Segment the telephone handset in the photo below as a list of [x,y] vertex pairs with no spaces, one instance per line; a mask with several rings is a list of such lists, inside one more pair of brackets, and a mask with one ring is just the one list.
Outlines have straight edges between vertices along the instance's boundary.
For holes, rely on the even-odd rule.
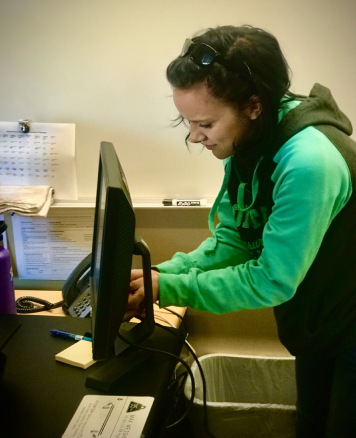
[[62,288],[63,300],[62,309],[63,307],[64,312],[74,317],[90,317],[91,308],[90,297],[90,288],[89,286],[90,270],[92,254],[88,254],[78,265],[69,276]]

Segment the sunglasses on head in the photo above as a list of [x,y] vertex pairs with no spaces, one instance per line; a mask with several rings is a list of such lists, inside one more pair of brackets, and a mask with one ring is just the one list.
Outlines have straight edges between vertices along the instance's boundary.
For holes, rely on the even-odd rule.
[[[202,42],[197,43],[188,38],[185,41],[181,52],[180,57],[183,57],[190,54],[190,58],[194,63],[200,67],[205,67],[213,65],[216,62],[223,66],[228,70],[237,74],[242,74],[241,69],[239,69],[233,64],[227,60],[221,55],[213,48],[207,44]],[[253,82],[253,78],[249,66],[245,62],[241,63],[244,65],[247,71],[245,75],[247,75]]]

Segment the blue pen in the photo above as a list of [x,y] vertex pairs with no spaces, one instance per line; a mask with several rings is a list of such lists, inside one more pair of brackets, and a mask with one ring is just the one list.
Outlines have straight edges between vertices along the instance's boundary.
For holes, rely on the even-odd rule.
[[77,341],[81,340],[90,341],[91,343],[92,339],[84,336],[74,334],[59,330],[50,330],[51,334],[55,336],[73,339],[73,340]]

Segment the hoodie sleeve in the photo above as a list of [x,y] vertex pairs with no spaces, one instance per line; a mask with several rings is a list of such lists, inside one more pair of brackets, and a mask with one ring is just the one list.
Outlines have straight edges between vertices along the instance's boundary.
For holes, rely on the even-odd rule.
[[[232,214],[231,206],[228,194],[224,189],[224,194],[219,204],[218,213],[219,223],[214,233],[214,236],[207,239],[195,250],[187,254],[179,252],[174,255],[172,259],[157,266],[157,268],[161,273],[174,274],[188,274],[191,269],[196,268],[203,272],[225,268],[229,266],[235,266],[244,263],[252,258],[252,257],[245,244],[240,237],[235,225]],[[210,214],[214,216],[214,208]]]
[[[313,128],[307,128],[288,141],[279,151],[273,160],[278,164],[271,178],[275,184],[273,194],[274,206],[263,233],[263,242],[264,248],[258,260],[252,260],[244,250],[229,209],[227,194],[223,197],[220,209],[220,215],[223,221],[216,231],[217,243],[214,252],[208,252],[213,248],[211,239],[207,241],[196,251],[187,256],[178,255],[184,262],[184,270],[172,272],[163,265],[159,274],[160,298],[160,305],[190,306],[194,309],[218,313],[275,306],[291,299],[315,258],[324,236],[332,220],[347,202],[352,192],[350,174],[347,165],[340,153],[324,135]],[[247,261],[243,261],[243,253]],[[234,256],[234,250],[238,255]]]

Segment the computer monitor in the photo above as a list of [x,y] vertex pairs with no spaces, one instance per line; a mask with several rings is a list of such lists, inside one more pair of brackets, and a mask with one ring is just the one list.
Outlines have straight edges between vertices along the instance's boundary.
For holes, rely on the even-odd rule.
[[[100,154],[96,200],[90,281],[92,314],[92,337],[93,359],[98,360],[110,360],[87,378],[86,385],[108,391],[124,373],[139,363],[139,359],[142,355],[142,360],[146,360],[147,356],[134,349],[117,337],[118,332],[132,343],[137,344],[148,338],[154,332],[154,323],[152,293],[150,253],[146,244],[135,232],[135,216],[129,191],[125,176],[113,145],[107,142],[102,142],[100,146]],[[141,255],[144,274],[145,296],[145,318],[129,331],[123,329],[123,319],[127,306],[133,255]]]

